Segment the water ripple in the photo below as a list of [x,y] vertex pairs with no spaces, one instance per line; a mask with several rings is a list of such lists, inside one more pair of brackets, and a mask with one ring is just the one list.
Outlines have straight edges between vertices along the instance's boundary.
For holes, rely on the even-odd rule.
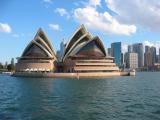
[[159,79],[160,75],[157,71],[157,73],[140,73],[135,77],[119,77],[103,79],[93,79],[95,80],[87,79],[78,80],[70,79],[38,79],[22,78],[18,78],[7,76],[0,76],[0,119],[5,120],[54,120],[107,120],[105,119],[114,120],[160,120],[160,81]]

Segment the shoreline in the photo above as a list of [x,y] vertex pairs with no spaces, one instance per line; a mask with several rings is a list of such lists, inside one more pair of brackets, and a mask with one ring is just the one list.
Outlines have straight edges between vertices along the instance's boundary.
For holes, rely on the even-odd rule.
[[26,77],[41,78],[79,78],[77,79],[82,78],[104,78],[111,77],[126,76],[135,76],[135,72],[96,72],[80,73],[46,73],[30,72],[31,73],[27,72],[15,72],[17,73],[13,73],[12,76],[15,77]]

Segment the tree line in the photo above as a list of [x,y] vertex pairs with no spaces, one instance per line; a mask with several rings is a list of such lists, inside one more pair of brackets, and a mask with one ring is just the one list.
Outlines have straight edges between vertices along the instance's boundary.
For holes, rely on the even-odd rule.
[[9,62],[9,65],[7,61],[5,64],[0,63],[0,72],[4,72],[7,71],[11,72],[15,71],[15,65],[14,58],[12,58],[10,64]]

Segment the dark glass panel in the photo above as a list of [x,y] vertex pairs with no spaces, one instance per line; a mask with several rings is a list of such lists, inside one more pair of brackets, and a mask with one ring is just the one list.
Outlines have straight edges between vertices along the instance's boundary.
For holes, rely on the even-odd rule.
[[45,52],[45,51],[41,49],[41,48],[34,44],[33,43],[25,53],[24,52],[23,58],[24,56],[37,57],[47,57],[48,56]]
[[50,52],[52,54],[46,46],[39,40],[35,41],[37,42],[41,45],[46,49],[49,51],[47,52]]
[[89,58],[89,56],[94,57],[105,57],[104,53],[102,51],[98,45],[97,45],[96,41],[93,41],[89,43],[80,50],[76,55],[84,56],[88,56]]

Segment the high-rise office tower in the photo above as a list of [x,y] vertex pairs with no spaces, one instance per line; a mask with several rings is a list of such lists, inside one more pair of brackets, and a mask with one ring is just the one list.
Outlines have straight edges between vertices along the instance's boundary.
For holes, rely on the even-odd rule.
[[144,65],[144,53],[143,44],[141,43],[137,43],[132,45],[133,49],[133,52],[138,54],[138,67],[143,67]]
[[111,56],[111,48],[108,48],[107,50],[108,56]]
[[159,64],[160,62],[160,47],[159,49]]
[[129,53],[133,52],[133,48],[132,45],[128,45],[128,53]]
[[137,53],[129,52],[127,54],[127,68],[135,69],[138,68],[138,54]]
[[121,50],[122,50],[121,46],[121,42],[115,42],[111,44],[111,56],[115,58],[115,63],[120,67],[122,65],[121,60],[121,52],[122,54]]
[[156,47],[152,46],[151,48],[152,60],[152,64],[153,66],[155,62],[156,64]]
[[144,64],[147,68],[148,67],[152,66],[152,58],[151,47],[149,46],[145,46],[144,60]]
[[145,53],[151,52],[151,50],[150,46],[145,46]]

